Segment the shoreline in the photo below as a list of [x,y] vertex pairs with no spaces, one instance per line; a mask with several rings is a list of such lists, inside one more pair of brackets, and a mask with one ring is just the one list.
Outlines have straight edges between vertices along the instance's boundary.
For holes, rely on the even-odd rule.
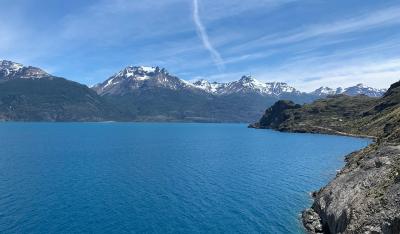
[[357,151],[347,154],[343,156],[345,164],[342,168],[336,170],[336,176],[332,179],[325,185],[316,191],[309,191],[308,194],[312,200],[312,204],[311,207],[307,208],[300,213],[300,221],[305,232],[311,234],[330,234],[331,232],[328,228],[324,226],[320,216],[313,208],[316,201],[317,194],[324,188],[337,178],[337,176],[341,174],[345,168],[349,158],[355,153],[365,150],[372,145],[377,143],[378,137],[374,136],[353,134],[349,133],[342,132],[327,128],[314,126],[315,129],[325,130],[323,131],[311,131],[296,129],[283,129],[265,128],[258,126],[256,122],[256,124],[249,124],[247,128],[251,128],[259,130],[270,130],[287,133],[294,133],[315,134],[352,137],[370,139],[374,141],[362,148]]
[[[307,233],[314,234],[343,233],[349,232],[349,228],[356,233],[391,233],[395,234],[400,233],[400,219],[398,209],[400,202],[398,198],[400,194],[400,144],[385,141],[379,137],[366,135],[362,135],[347,133],[321,127],[322,128],[314,127],[311,132],[304,129],[285,129],[263,128],[250,123],[249,128],[274,130],[279,132],[317,134],[345,136],[370,139],[374,141],[367,146],[357,151],[344,155],[345,164],[328,183],[316,191],[309,192],[313,201],[312,205],[301,213],[301,222]],[[389,192],[385,191],[394,183],[398,183],[398,189],[393,189]],[[387,199],[391,207],[387,208],[386,204],[382,204],[383,199]],[[367,208],[374,204],[375,209]]]
[[345,136],[359,138],[365,138],[373,140],[375,142],[379,139],[378,137],[370,135],[356,134],[349,133],[338,131],[332,129],[321,127],[315,126],[315,128],[318,128],[322,130],[327,130],[325,131],[320,131],[322,132],[315,131],[299,130],[301,129],[291,130],[282,130],[270,128],[265,128],[254,126],[253,124],[249,124],[251,125],[248,125],[248,128],[258,129],[260,130],[264,129],[268,129],[280,132],[293,133],[297,133],[316,134],[328,135],[341,136]]

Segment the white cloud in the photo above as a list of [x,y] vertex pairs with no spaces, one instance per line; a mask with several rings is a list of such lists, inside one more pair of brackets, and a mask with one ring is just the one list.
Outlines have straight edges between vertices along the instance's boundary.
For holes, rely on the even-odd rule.
[[[400,51],[400,32],[394,31],[392,37],[383,37],[377,41],[369,41],[367,45],[358,44],[358,39],[366,35],[367,30],[383,29],[400,25],[400,6],[394,6],[360,14],[355,11],[353,16],[343,17],[339,20],[304,26],[295,30],[271,29],[276,30],[265,36],[256,38],[257,33],[252,30],[232,30],[229,23],[220,26],[233,17],[252,17],[246,14],[253,10],[266,15],[293,0],[201,0],[200,6],[198,0],[165,0],[161,1],[147,0],[136,1],[128,0],[101,0],[92,4],[68,11],[68,15],[60,15],[49,28],[30,22],[22,13],[16,14],[24,4],[14,4],[17,11],[0,15],[0,57],[38,66],[52,68],[55,72],[75,70],[74,77],[66,77],[81,81],[90,80],[90,83],[103,79],[113,70],[132,63],[164,66],[172,72],[189,79],[190,73],[194,76],[218,73],[213,64],[226,67],[226,73],[208,76],[212,80],[226,81],[239,79],[241,75],[250,73],[265,81],[285,81],[305,90],[310,90],[322,85],[337,86],[362,82],[379,87],[385,87],[400,77],[397,58]],[[78,62],[82,64],[94,64],[98,61],[103,67],[93,72],[94,65],[90,66],[82,65],[78,70],[74,67]],[[335,53],[324,51],[327,47],[334,48]],[[205,52],[204,46],[211,53],[212,61]],[[74,58],[81,58],[86,61],[75,61]],[[259,28],[267,32],[269,28]],[[199,35],[203,43],[199,43]],[[195,21],[196,29],[191,19]],[[105,48],[104,59],[102,52]],[[224,55],[222,59],[220,53]]]
[[[397,55],[400,51],[400,35],[395,35],[390,38],[384,38],[371,44],[348,47],[339,47],[333,52],[322,54],[318,51],[317,53],[309,48],[302,46],[296,47],[296,52],[292,51],[297,56],[289,57],[277,64],[271,66],[268,61],[256,67],[250,65],[246,68],[240,70],[240,71],[208,76],[211,80],[220,81],[226,81],[239,79],[241,75],[252,73],[254,77],[265,82],[272,81],[281,81],[286,82],[303,91],[311,91],[322,86],[328,86],[335,88],[340,86],[345,87],[352,86],[359,83],[363,83],[370,86],[380,88],[387,88],[393,83],[400,80],[400,60]],[[283,51],[275,50],[278,54]],[[253,54],[257,57],[257,52]]]
[[224,67],[224,62],[219,52],[214,48],[209,39],[208,35],[204,26],[200,18],[199,11],[199,5],[198,0],[193,0],[193,19],[195,23],[199,36],[200,36],[204,46],[210,53],[211,56],[214,62],[218,67],[222,71]]
[[282,44],[289,44],[301,42],[305,40],[311,39],[319,37],[335,36],[349,33],[365,31],[381,27],[396,25],[400,24],[400,7],[396,6],[364,14],[354,17],[329,23],[310,25],[304,28],[292,31],[270,35],[267,35],[231,48],[232,51],[238,51],[247,50],[251,48],[274,46]]

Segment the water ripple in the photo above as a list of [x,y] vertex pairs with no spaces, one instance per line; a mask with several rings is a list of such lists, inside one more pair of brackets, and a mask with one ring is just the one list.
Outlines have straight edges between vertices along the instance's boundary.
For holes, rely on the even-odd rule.
[[316,190],[334,176],[336,169],[342,167],[343,155],[369,144],[366,140],[342,137],[300,134],[285,134],[271,131],[247,129],[245,125],[232,124],[74,124],[5,123],[0,125],[0,233],[303,233],[299,220],[299,212],[310,204],[308,192]]

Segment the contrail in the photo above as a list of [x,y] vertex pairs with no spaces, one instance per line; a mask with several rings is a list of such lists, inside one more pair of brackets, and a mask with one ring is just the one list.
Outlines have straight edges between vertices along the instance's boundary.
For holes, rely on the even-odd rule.
[[199,7],[198,0],[193,0],[193,18],[196,25],[197,31],[202,40],[204,47],[209,51],[214,62],[220,70],[223,70],[224,66],[224,62],[221,56],[218,51],[214,48],[212,44],[210,43],[208,35],[206,31],[205,27],[204,27],[199,15]]

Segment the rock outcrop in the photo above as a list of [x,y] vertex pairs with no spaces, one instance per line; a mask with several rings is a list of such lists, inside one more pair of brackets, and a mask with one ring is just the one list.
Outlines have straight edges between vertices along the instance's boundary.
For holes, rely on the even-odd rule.
[[346,166],[339,172],[334,180],[315,194],[313,207],[302,213],[304,227],[312,233],[391,233],[396,234],[400,232],[400,147],[387,144],[377,145],[376,144],[348,156]]

